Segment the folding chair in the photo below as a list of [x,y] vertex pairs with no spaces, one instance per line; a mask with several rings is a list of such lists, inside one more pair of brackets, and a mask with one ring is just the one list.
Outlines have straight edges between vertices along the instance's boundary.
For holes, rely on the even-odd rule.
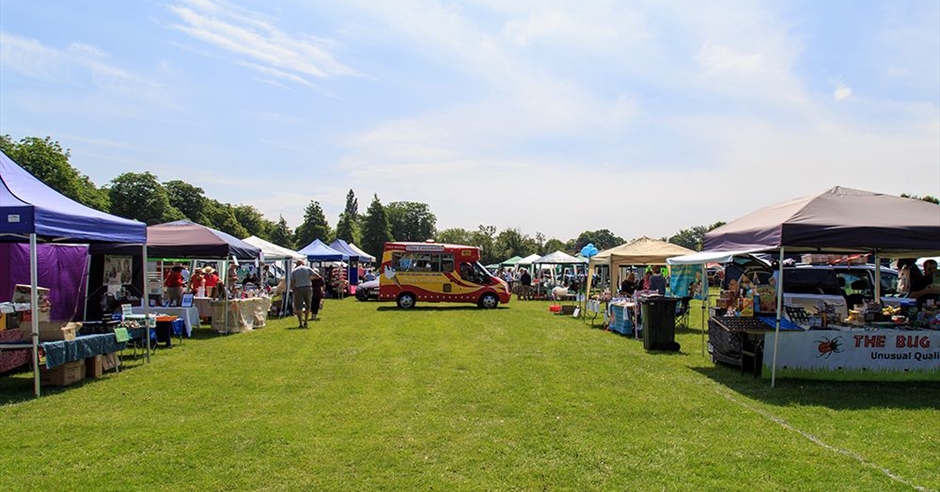
[[690,300],[693,298],[689,297],[682,297],[680,302],[677,304],[675,316],[675,324],[676,328],[689,329]]

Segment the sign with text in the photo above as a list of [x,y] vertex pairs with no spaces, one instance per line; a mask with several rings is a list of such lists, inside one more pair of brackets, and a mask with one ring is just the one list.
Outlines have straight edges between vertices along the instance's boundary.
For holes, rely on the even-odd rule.
[[[876,330],[816,330],[780,333],[777,357],[777,375],[813,379],[880,380],[940,380],[940,332],[928,330],[906,330],[880,329]],[[774,334],[765,335],[765,344],[763,364],[766,378],[771,374],[772,355],[774,348]]]

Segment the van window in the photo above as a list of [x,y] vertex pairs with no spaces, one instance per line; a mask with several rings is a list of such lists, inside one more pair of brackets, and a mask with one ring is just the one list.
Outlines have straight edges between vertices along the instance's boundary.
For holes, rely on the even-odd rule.
[[403,272],[441,272],[441,255],[437,253],[411,252],[394,252],[392,255],[392,266],[396,271]]

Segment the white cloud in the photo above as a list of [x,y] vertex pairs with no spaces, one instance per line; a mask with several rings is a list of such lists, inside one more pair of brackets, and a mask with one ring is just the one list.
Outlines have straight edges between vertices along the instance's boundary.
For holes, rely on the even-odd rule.
[[837,101],[841,101],[848,98],[852,95],[852,89],[842,83],[838,83],[834,91],[833,96]]
[[188,7],[180,5],[170,5],[168,9],[182,21],[170,27],[236,56],[240,65],[262,72],[267,75],[277,74],[279,78],[312,87],[307,77],[323,79],[338,76],[360,76],[359,72],[339,62],[327,48],[331,42],[306,36],[294,37],[280,30],[273,25],[258,19],[260,15],[231,7],[227,3],[208,0],[190,1]]

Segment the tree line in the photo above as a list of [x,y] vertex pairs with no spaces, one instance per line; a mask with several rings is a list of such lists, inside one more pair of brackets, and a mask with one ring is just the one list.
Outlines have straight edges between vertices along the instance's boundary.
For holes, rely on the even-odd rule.
[[[100,188],[69,164],[70,151],[50,138],[25,137],[15,142],[10,135],[1,135],[0,150],[33,175],[58,192],[91,208],[151,225],[178,220],[189,220],[241,238],[253,235],[290,249],[299,249],[318,239],[327,244],[338,238],[355,244],[371,255],[379,257],[386,241],[424,241],[430,239],[440,242],[481,247],[481,263],[496,263],[515,256],[543,255],[558,250],[576,255],[589,242],[602,251],[622,244],[626,241],[606,229],[582,232],[578,237],[563,241],[556,238],[547,239],[540,231],[530,237],[514,227],[499,231],[494,226],[481,224],[475,229],[452,228],[437,230],[436,217],[427,203],[400,201],[383,204],[375,193],[365,213],[360,213],[354,189],[347,192],[345,208],[332,228],[319,202],[312,199],[305,208],[303,222],[292,230],[282,215],[275,221],[268,219],[252,205],[226,203],[207,197],[203,189],[181,180],[162,181],[150,172],[121,174]],[[705,233],[724,224],[717,222],[707,226],[694,226],[662,239],[694,250],[701,250]],[[940,202],[937,198],[902,195],[935,203]]]

